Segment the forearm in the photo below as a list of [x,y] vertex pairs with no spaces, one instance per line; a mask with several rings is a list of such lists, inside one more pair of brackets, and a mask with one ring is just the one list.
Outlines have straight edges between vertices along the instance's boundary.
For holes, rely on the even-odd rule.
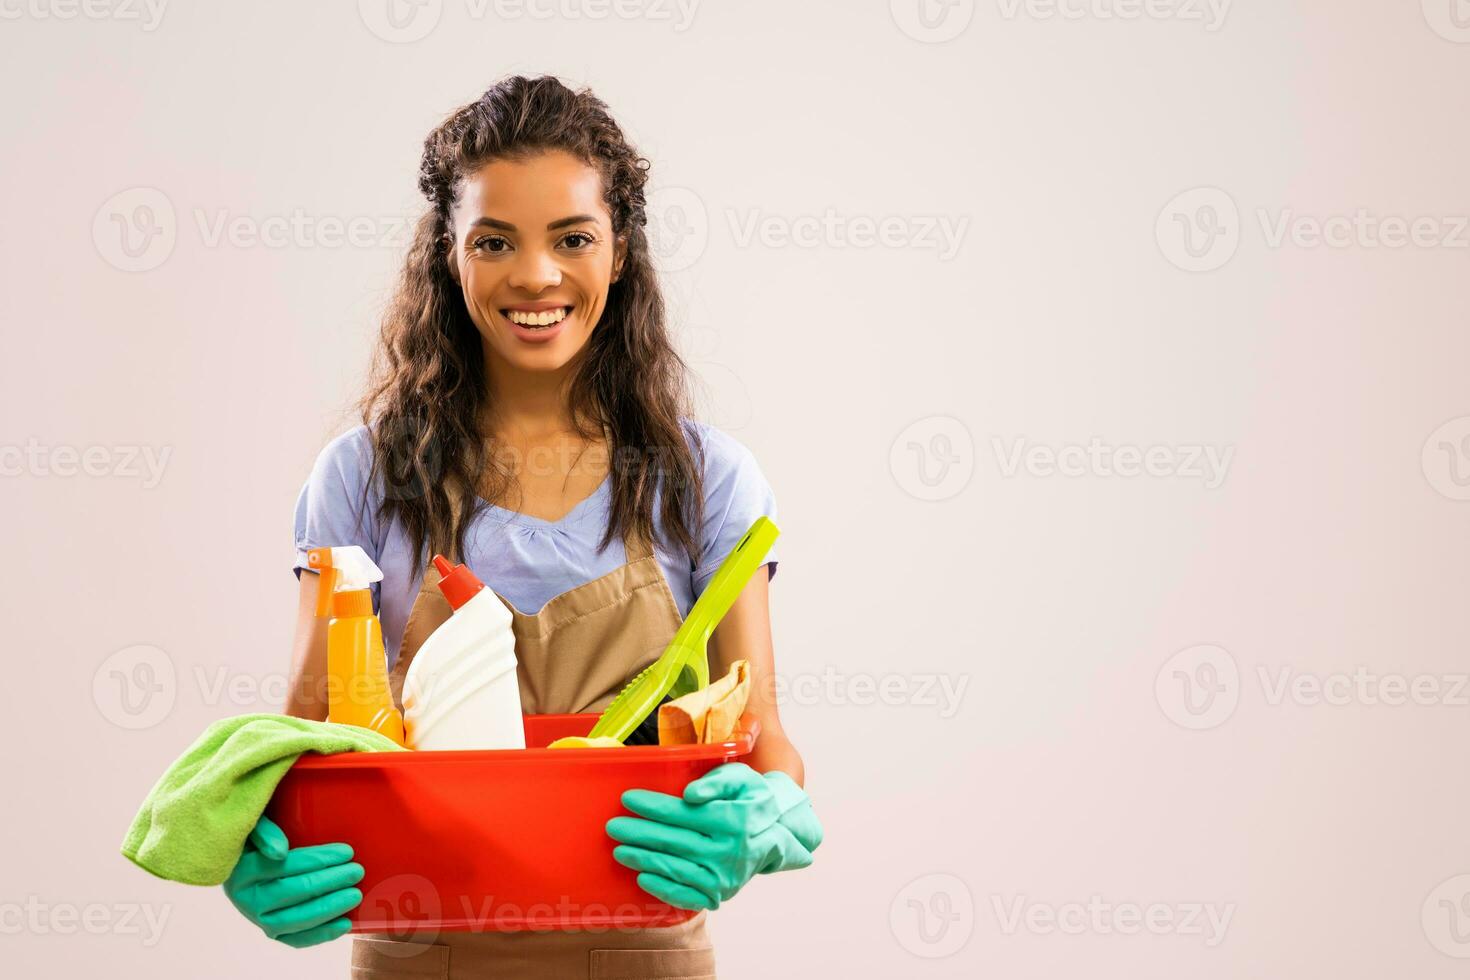
[[750,767],[761,773],[776,771],[784,772],[798,785],[804,786],[804,766],[802,758],[792,742],[785,736],[784,732],[778,730],[774,732],[762,732],[750,757],[745,760]]
[[711,677],[722,676],[738,659],[747,661],[750,678],[750,693],[746,710],[759,721],[761,732],[752,755],[745,761],[753,769],[761,773],[783,771],[798,785],[804,785],[804,766],[800,755],[784,731],[779,714],[776,693],[774,652],[770,626],[768,576],[757,573],[747,585],[711,638]]
[[318,575],[303,572],[300,579],[297,620],[284,713],[290,716],[319,721],[326,720],[328,713],[326,638],[326,623],[315,615]]
[[293,669],[289,682],[289,693],[283,710],[286,715],[309,720],[325,721],[328,714],[328,707],[322,694],[325,689],[325,679],[305,672]]

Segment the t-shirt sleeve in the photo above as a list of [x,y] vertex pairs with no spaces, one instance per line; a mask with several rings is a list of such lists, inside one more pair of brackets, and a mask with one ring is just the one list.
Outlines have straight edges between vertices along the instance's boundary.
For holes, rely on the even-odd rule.
[[377,513],[379,496],[376,492],[364,499],[363,491],[371,472],[371,449],[370,434],[366,426],[360,426],[332,440],[319,454],[309,476],[298,496],[294,518],[295,572],[298,577],[307,564],[306,551],[311,548],[359,545],[376,563],[381,561]]
[[[701,556],[692,576],[695,596],[700,595],[723,561],[758,517],[765,516],[776,522],[777,517],[774,493],[752,453],[734,438],[712,427],[697,425],[697,433],[703,445],[704,513],[700,534]],[[773,578],[777,569],[779,540],[771,548],[766,557],[769,578]]]

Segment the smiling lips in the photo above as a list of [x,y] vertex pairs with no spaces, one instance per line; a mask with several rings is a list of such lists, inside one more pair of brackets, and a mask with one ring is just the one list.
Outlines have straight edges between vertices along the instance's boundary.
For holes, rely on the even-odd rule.
[[568,322],[574,306],[547,302],[539,302],[502,309],[500,313],[508,321],[510,333],[524,343],[541,345],[548,343],[556,338]]

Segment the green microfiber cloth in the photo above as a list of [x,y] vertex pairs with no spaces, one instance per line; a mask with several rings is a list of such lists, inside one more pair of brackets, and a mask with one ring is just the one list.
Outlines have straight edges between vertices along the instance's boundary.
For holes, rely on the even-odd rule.
[[159,779],[143,803],[122,844],[122,854],[157,877],[190,884],[215,885],[225,882],[238,860],[248,836],[265,809],[282,777],[301,754],[308,751],[326,754],[355,751],[408,751],[384,735],[358,726],[312,721],[284,715],[261,713],[226,718],[211,724]]

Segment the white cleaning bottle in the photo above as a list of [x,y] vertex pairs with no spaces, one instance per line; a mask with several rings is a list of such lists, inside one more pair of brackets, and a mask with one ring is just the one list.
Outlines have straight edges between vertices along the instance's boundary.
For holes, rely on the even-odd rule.
[[454,611],[452,616],[431,634],[416,653],[405,676],[402,694],[408,748],[421,751],[525,748],[511,612],[465,565],[453,566],[439,554],[432,561],[442,576],[438,586]]

